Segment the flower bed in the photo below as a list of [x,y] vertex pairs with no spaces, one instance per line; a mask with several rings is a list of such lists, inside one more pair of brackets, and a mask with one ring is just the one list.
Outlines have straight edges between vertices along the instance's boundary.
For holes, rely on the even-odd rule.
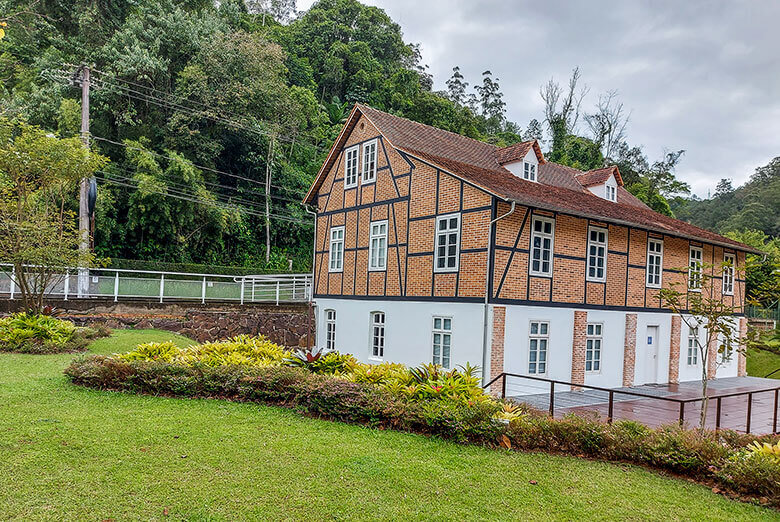
[[611,425],[571,415],[563,419],[551,419],[541,412],[499,401],[483,393],[472,368],[444,371],[432,365],[413,370],[397,364],[367,365],[357,362],[352,356],[335,353],[324,355],[289,352],[261,338],[241,337],[184,348],[168,343],[150,343],[123,355],[83,357],[74,361],[65,371],[73,383],[95,388],[184,397],[211,397],[279,405],[322,418],[440,436],[452,440],[490,446],[571,454],[606,460],[630,462],[676,473],[735,492],[755,497],[780,507],[780,446],[765,447],[764,442],[777,442],[777,437],[756,437],[723,430],[719,433],[670,427],[653,429],[632,421],[615,422]]
[[72,322],[61,320],[49,315],[34,315],[26,313],[20,313],[12,316],[0,319],[0,351],[21,353],[44,354],[83,351],[92,340],[109,335],[108,329],[103,328],[96,329],[76,327]]

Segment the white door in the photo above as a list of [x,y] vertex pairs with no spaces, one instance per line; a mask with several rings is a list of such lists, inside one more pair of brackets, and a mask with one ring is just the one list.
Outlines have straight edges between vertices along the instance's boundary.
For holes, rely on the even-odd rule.
[[658,343],[658,326],[647,326],[646,335],[644,340],[645,344],[644,379],[645,383],[658,383],[658,352],[659,348]]

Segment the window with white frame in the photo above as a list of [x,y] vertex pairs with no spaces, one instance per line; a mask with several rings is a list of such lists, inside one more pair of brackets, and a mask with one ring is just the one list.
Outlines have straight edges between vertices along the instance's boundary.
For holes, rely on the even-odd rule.
[[377,148],[377,141],[373,140],[364,144],[363,147],[362,181],[364,183],[369,183],[374,182],[376,178]]
[[662,286],[663,255],[663,241],[659,239],[649,239],[647,249],[646,287],[659,288]]
[[524,162],[523,178],[532,181],[536,181],[536,175],[537,165],[533,163],[528,162]]
[[588,248],[587,273],[587,280],[602,282],[606,280],[606,265],[607,243],[607,229],[595,227],[589,227]]
[[326,335],[325,344],[325,349],[328,351],[334,351],[336,347],[336,311],[332,309],[327,309],[325,312],[325,331]]
[[691,245],[689,253],[689,279],[688,286],[690,290],[701,290],[702,270],[702,248],[693,246]]
[[353,187],[357,185],[358,175],[358,166],[359,146],[356,145],[345,150],[345,176],[344,187],[347,188]]
[[531,248],[530,271],[531,275],[544,276],[552,276],[552,262],[555,220],[551,218],[541,217],[533,217],[531,240]]
[[720,339],[719,348],[719,360],[721,364],[723,364],[730,360],[733,353],[733,349],[732,338],[730,334],[728,335],[721,335],[719,341]]
[[600,365],[601,360],[602,338],[602,333],[603,325],[600,323],[587,323],[586,340],[586,351],[585,370],[588,372],[599,372],[601,368]]
[[546,374],[547,366],[546,367],[549,336],[549,323],[541,321],[531,321],[529,329],[529,352],[528,373],[536,375],[542,374]]
[[687,365],[694,366],[698,364],[698,327],[694,327],[689,329],[688,339],[687,346]]
[[433,364],[439,365],[446,369],[450,368],[452,332],[452,319],[448,317],[443,317],[437,316],[433,318],[432,360]]
[[340,226],[338,227],[332,227],[330,231],[329,267],[329,272],[339,272],[343,270],[344,244],[344,226]]
[[457,271],[459,263],[459,246],[460,224],[460,215],[455,214],[438,217],[436,221],[436,229],[435,272]]
[[733,295],[734,289],[734,279],[736,260],[735,256],[732,254],[724,254],[723,277],[723,283],[722,287],[724,295]]
[[372,222],[370,228],[369,259],[369,270],[374,271],[386,270],[387,248],[387,234],[388,220],[382,220],[384,221]]
[[616,197],[616,187],[612,185],[606,185],[606,192],[605,196],[607,200],[615,202],[617,198]]
[[382,359],[384,356],[385,334],[385,312],[371,312],[371,355],[373,358]]

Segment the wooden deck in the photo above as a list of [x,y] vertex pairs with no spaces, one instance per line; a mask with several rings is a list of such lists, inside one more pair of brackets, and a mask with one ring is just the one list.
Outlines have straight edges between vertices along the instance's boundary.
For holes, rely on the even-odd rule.
[[[634,420],[653,427],[679,423],[680,403],[659,399],[663,397],[673,399],[693,399],[701,397],[701,382],[694,381],[677,384],[649,385],[614,389],[613,420]],[[720,378],[709,382],[709,397],[726,394],[753,392],[750,416],[750,432],[758,434],[772,433],[778,430],[774,424],[775,391],[759,391],[780,386],[780,380],[749,377]],[[608,417],[609,393],[597,390],[565,391],[555,393],[555,418],[572,413],[585,416],[597,416],[604,420]],[[721,398],[720,428],[747,432],[748,395]],[[685,424],[690,427],[698,427],[702,403],[698,401],[685,404],[684,410]],[[549,406],[549,393],[511,397],[519,402],[525,402],[545,411]],[[717,401],[712,397],[709,402],[706,427],[714,429],[716,425]],[[634,397],[619,392],[628,391],[648,394],[654,397]]]

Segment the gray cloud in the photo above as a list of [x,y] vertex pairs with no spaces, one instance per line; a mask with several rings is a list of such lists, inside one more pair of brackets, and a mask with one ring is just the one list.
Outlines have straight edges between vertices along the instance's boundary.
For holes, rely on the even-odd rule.
[[[565,84],[572,68],[579,65],[591,92],[583,106],[589,110],[601,92],[616,89],[632,116],[628,131],[630,144],[643,145],[651,160],[660,157],[665,149],[686,149],[686,154],[678,170],[678,177],[691,184],[695,193],[703,197],[722,178],[732,178],[735,184],[743,184],[754,170],[780,153],[780,32],[776,23],[780,16],[780,2],[746,1],[564,1],[367,0],[383,9],[402,26],[407,41],[421,43],[424,61],[429,64],[437,89],[441,89],[456,64],[472,84],[480,81],[481,73],[488,68],[500,79],[510,118],[524,127],[531,118],[541,118],[542,106],[538,87],[552,77]],[[299,0],[299,9],[306,9],[312,2]]]

